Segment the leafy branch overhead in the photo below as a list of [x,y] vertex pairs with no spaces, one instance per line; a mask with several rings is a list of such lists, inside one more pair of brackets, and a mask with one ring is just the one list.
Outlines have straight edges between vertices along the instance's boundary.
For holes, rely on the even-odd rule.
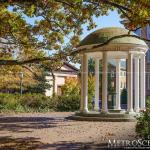
[[[121,17],[125,24],[126,28],[133,31],[140,27],[144,27],[150,24],[150,0],[132,0],[128,1],[120,0],[76,0],[72,1],[64,0],[39,0],[35,1],[23,0],[25,1],[17,0],[0,0],[0,65],[21,65],[31,63],[35,63],[48,60],[52,62],[55,62],[59,60],[67,60],[68,56],[72,55],[74,51],[79,43],[82,32],[82,25],[86,23],[89,30],[96,27],[96,25],[93,20],[93,16],[99,17],[104,15],[108,15],[110,10],[116,10],[120,13]],[[111,40],[110,38],[106,44]]]

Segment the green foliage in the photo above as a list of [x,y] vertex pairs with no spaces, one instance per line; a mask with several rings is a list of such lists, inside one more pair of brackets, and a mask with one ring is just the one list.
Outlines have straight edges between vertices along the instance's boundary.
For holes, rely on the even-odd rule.
[[93,59],[89,59],[88,62],[88,73],[92,75],[94,75],[95,71],[95,61]]
[[[8,49],[0,50],[0,56],[4,63],[1,63],[5,65],[9,62],[5,60],[11,60],[15,59],[13,54],[17,54],[17,60],[21,61],[33,59],[36,60],[33,62],[38,62],[37,58],[43,58],[47,56],[44,50],[51,51],[53,50],[55,58],[60,60],[62,59],[62,55],[73,50],[79,43],[80,39],[83,29],[83,25],[86,24],[88,29],[90,30],[96,27],[96,25],[93,19],[93,16],[98,17],[105,15],[108,15],[109,11],[116,9],[121,15],[122,19],[129,20],[125,25],[126,27],[132,30],[138,27],[143,27],[150,24],[149,19],[150,10],[149,7],[150,0],[140,0],[139,4],[136,0],[127,1],[123,0],[110,0],[112,1],[104,0],[94,0],[90,1],[82,0],[75,0],[71,1],[67,0],[59,1],[61,0],[48,0],[26,1],[16,1],[12,0],[10,1],[1,1],[0,14],[0,36],[1,40],[8,45]],[[66,47],[69,42],[70,47],[66,49],[64,54],[64,47]],[[67,45],[65,42],[64,43],[66,36],[68,40]],[[27,20],[29,19],[33,19],[32,23]],[[14,65],[17,61],[13,61]],[[56,61],[51,61],[52,64]]]
[[70,95],[79,95],[80,91],[80,86],[79,82],[77,78],[70,78],[66,79],[65,83],[62,87],[63,95],[69,96]]
[[0,94],[0,108],[5,109],[11,109],[12,110],[16,108],[18,104],[17,98],[20,97],[18,95],[4,94]]
[[78,95],[66,95],[68,96],[64,95],[62,96],[58,96],[57,103],[57,109],[55,110],[60,111],[75,111],[79,110],[80,102],[80,96]]
[[14,94],[0,94],[0,112],[38,112],[58,111],[72,111],[79,110],[80,99],[79,95],[66,95],[60,96],[46,97],[45,95],[39,94],[27,93],[29,94],[23,94],[22,96]]
[[25,105],[28,107],[33,108],[38,108],[42,107],[40,108],[45,108],[47,103],[48,99],[45,95],[39,94],[33,94],[29,93],[29,94],[22,95],[20,98],[20,102],[22,106],[26,106]]
[[88,83],[88,105],[89,109],[92,109],[92,100],[95,95],[95,81],[94,76],[90,75],[89,74]]
[[24,94],[21,96],[18,94],[2,94],[1,92],[0,97],[0,111],[10,111],[21,112],[38,111],[45,111],[47,109],[51,110],[51,105],[49,105],[51,99],[48,98],[50,97],[47,97],[41,94],[35,94],[27,93],[29,94]]
[[[66,81],[65,85],[62,87],[63,95],[59,98],[61,103],[60,104],[59,108],[63,108],[63,107],[66,108],[66,111],[67,110],[71,110],[68,108],[72,108],[74,111],[76,107],[76,110],[80,109],[79,108],[81,95],[80,97],[81,85],[78,80],[79,79],[73,78],[68,78]],[[90,110],[92,107],[92,101],[94,94],[94,90],[95,84],[94,77],[91,75],[89,75],[88,82],[88,105]],[[66,107],[67,103],[69,105]],[[65,106],[62,107],[62,104],[63,105]],[[62,102],[63,100],[63,104]],[[64,101],[65,100],[67,101]]]
[[42,75],[36,76],[34,76],[34,80],[37,81],[37,84],[32,85],[28,85],[27,90],[28,92],[33,93],[38,93],[45,94],[45,89],[49,89],[53,86],[49,84],[46,79],[46,75],[49,75],[44,71],[40,74]]
[[141,116],[137,117],[136,131],[138,135],[142,137],[143,138],[147,139],[150,134],[150,99],[148,99],[148,103],[146,111],[144,111],[139,115]]

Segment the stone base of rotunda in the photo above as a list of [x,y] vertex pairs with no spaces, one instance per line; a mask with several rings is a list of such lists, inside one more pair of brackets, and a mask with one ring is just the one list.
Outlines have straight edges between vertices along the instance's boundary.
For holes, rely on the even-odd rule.
[[129,114],[131,113],[126,113],[125,111],[117,112],[112,112],[104,113],[91,111],[89,112],[83,113],[77,112],[73,115],[69,117],[66,118],[68,119],[80,121],[99,121],[114,122],[131,122],[136,121],[136,118],[137,114],[135,113]]

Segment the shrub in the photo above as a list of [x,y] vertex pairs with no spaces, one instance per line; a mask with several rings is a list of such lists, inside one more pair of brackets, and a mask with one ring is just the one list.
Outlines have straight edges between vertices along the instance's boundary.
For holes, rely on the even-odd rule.
[[22,97],[20,97],[21,103],[22,105],[26,105],[27,107],[36,108],[42,107],[43,109],[45,107],[48,101],[48,97],[44,96],[46,95],[38,94],[33,94],[29,93],[29,94],[22,95]]
[[64,95],[59,97],[58,96],[56,110],[59,111],[74,111],[79,110],[80,101],[79,98],[80,98],[79,95],[72,95],[68,96]]
[[23,112],[39,112],[58,111],[74,111],[79,109],[80,100],[78,99],[80,98],[79,94],[65,95],[60,96],[46,97],[45,95],[39,94],[27,93],[29,94],[23,94],[22,96],[13,94],[0,94],[0,112],[5,111]]
[[35,94],[27,93],[29,94],[24,94],[21,96],[17,94],[0,94],[0,111],[7,111],[24,112],[37,111],[41,111],[50,110],[52,107],[49,102],[50,100],[50,98],[45,96],[46,95],[39,94]]
[[[0,94],[0,111],[13,110],[11,111],[20,112],[40,112],[53,111],[51,110],[58,111],[72,111],[79,110],[80,100],[80,82],[75,78],[68,78],[66,81],[65,85],[62,87],[62,91],[63,95],[59,96],[55,95],[52,97],[47,97],[43,94],[33,93],[28,93],[21,95],[23,96],[12,94]],[[90,76],[88,82],[89,82],[88,95],[89,108],[92,108],[91,102],[94,94],[94,77],[92,76]]]
[[0,94],[0,108],[3,109],[14,110],[17,106],[19,104],[17,98],[18,100],[19,95],[14,95],[16,94],[12,95],[14,94]]
[[[81,84],[79,80],[75,78],[69,78],[65,81],[67,82],[62,87],[63,95],[60,97],[58,97],[57,108],[57,110],[66,111],[71,111],[78,110],[80,105],[80,98],[81,98],[80,96]],[[91,75],[89,75],[88,82],[88,105],[89,109],[92,109],[92,101],[94,94],[94,88],[95,86],[94,81],[95,81],[93,76]]]
[[138,119],[136,126],[136,131],[138,135],[144,138],[148,138],[148,137],[150,134],[150,100],[148,100],[147,107],[146,111],[144,111],[139,115],[141,116],[137,117],[137,121]]

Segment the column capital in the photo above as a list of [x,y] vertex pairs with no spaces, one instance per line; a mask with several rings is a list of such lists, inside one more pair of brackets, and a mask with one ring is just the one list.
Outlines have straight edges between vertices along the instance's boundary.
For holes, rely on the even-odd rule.
[[140,58],[146,57],[146,54],[140,54]]
[[109,52],[107,51],[103,51],[103,54],[107,54]]
[[121,59],[118,58],[116,59],[115,60],[116,63],[120,63]]
[[139,55],[135,54],[134,57],[134,59],[140,59],[140,55],[138,54]]
[[133,57],[134,53],[129,51],[128,53],[128,57],[130,55],[132,55]]
[[100,58],[98,57],[94,57],[94,60],[100,60]]

